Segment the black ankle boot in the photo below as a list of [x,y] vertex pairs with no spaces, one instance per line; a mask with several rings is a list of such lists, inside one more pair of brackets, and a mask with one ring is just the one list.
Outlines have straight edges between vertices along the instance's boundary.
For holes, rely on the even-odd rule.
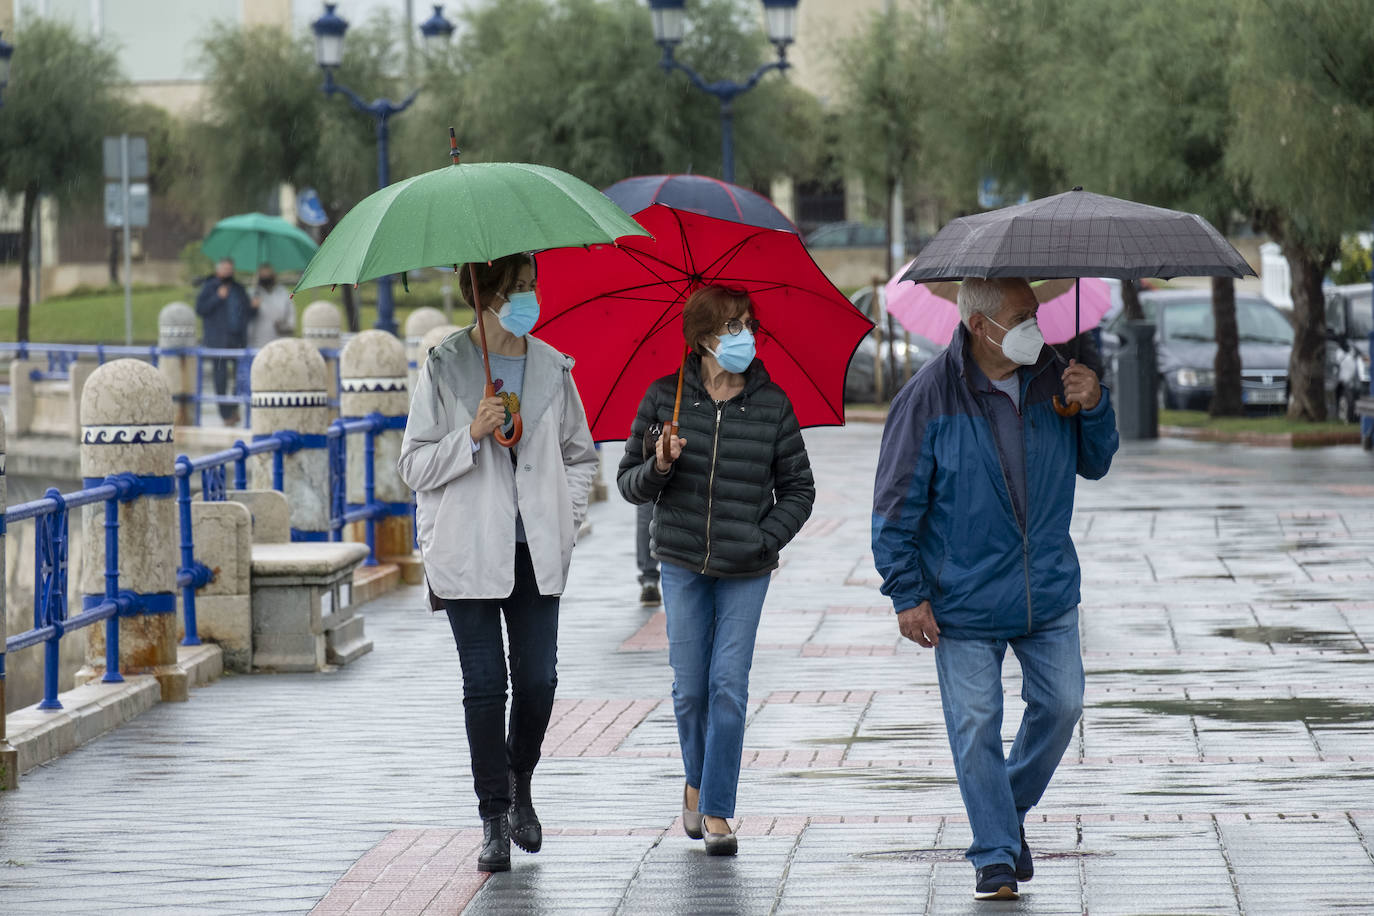
[[485,872],[502,872],[510,870],[510,837],[505,814],[483,819],[484,842],[477,859],[477,870]]
[[542,848],[542,828],[532,804],[531,789],[532,773],[518,773],[511,770],[511,805],[508,816],[511,840],[521,849],[530,853],[537,853]]

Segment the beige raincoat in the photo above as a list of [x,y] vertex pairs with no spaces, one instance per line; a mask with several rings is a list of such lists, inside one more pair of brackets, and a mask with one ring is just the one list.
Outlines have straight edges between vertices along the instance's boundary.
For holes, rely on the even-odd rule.
[[474,453],[468,429],[485,384],[481,355],[467,329],[454,334],[432,350],[416,381],[398,466],[400,476],[417,494],[418,539],[430,588],[442,599],[503,599],[513,592],[517,506],[523,522],[539,591],[545,595],[560,595],[564,590],[576,534],[584,518],[598,460],[579,395],[571,375],[574,360],[533,337],[527,337],[526,365],[520,400],[524,435],[511,451],[487,436]]

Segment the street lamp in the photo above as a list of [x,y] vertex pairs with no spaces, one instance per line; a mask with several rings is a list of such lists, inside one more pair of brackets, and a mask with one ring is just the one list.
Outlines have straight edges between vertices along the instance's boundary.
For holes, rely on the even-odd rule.
[[682,70],[696,87],[716,97],[720,103],[722,142],[722,178],[728,182],[734,182],[733,141],[733,102],[736,97],[752,89],[768,71],[787,69],[791,64],[786,58],[786,47],[795,40],[796,10],[800,0],[761,0],[764,9],[765,29],[768,39],[776,48],[777,60],[762,64],[743,84],[725,79],[708,83],[693,69],[675,58],[675,47],[683,40],[685,32],[685,0],[648,0],[651,11],[655,41],[662,47],[663,55],[660,64],[665,71]]
[[[325,80],[322,90],[328,97],[341,92],[355,109],[371,115],[376,120],[378,170],[378,188],[385,188],[389,183],[389,118],[409,108],[419,91],[412,92],[400,103],[380,98],[368,104],[352,90],[334,80],[334,71],[342,63],[343,41],[349,23],[335,12],[336,3],[324,3],[324,14],[312,23],[316,46],[316,61],[324,73]],[[446,47],[455,27],[442,16],[442,5],[435,4],[432,16],[419,26],[427,51],[437,52]],[[378,278],[378,314],[375,327],[394,334],[398,329],[395,319],[390,275]]]
[[10,71],[10,62],[13,52],[13,46],[5,41],[0,36],[0,105],[3,105],[3,91],[8,84]]

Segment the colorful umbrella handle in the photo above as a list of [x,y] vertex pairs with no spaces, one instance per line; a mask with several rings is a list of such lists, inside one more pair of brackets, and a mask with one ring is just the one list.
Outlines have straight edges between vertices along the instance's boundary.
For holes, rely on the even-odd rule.
[[[493,431],[492,436],[499,444],[508,448],[513,446],[520,441],[523,431],[522,416],[518,413],[512,413],[513,427],[508,439],[500,428]],[[484,398],[493,397],[497,394],[493,383],[489,380],[484,387]]]
[[1071,403],[1066,405],[1057,393],[1052,399],[1052,405],[1055,411],[1062,417],[1070,417],[1079,413],[1081,409],[1081,404],[1077,402]]

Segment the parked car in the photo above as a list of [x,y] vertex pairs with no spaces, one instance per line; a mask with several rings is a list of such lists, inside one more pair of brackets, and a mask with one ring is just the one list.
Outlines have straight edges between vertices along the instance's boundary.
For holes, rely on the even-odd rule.
[[[1210,291],[1205,289],[1173,289],[1142,292],[1139,299],[1146,318],[1157,326],[1155,340],[1159,378],[1157,393],[1161,409],[1208,410],[1213,395],[1216,342]],[[1248,411],[1260,412],[1285,410],[1288,399],[1288,368],[1294,329],[1280,310],[1258,295],[1238,293],[1235,298],[1242,370],[1242,400]],[[1107,384],[1115,385],[1124,313],[1116,308],[1103,319],[1101,338]]]
[[1355,410],[1356,400],[1370,392],[1370,362],[1369,343],[1371,330],[1374,326],[1374,316],[1370,283],[1330,287],[1326,293],[1326,311],[1327,339],[1325,377],[1329,417],[1347,422],[1358,422]]
[[[886,225],[881,222],[840,221],[822,225],[807,234],[804,238],[805,245],[809,248],[885,248],[888,242]],[[908,252],[914,250],[911,246],[917,239],[913,226],[907,226],[905,239]]]
[[[896,325],[898,337],[891,341],[886,338],[886,325],[885,320],[883,325],[884,339],[880,350],[883,362],[883,399],[889,399],[896,393],[905,377],[905,364],[910,353],[912,375],[943,349],[922,336],[912,335],[908,345],[900,325]],[[875,353],[878,349],[877,335],[871,331],[861,341],[848,366],[845,384],[845,401],[870,402],[875,400]],[[872,303],[873,287],[863,287],[850,296],[850,301],[865,315],[873,319]],[[895,359],[898,373],[895,379],[891,377],[889,356],[890,352]],[[880,286],[878,290],[880,307],[884,305],[885,294]],[[885,317],[885,309],[876,314]]]

